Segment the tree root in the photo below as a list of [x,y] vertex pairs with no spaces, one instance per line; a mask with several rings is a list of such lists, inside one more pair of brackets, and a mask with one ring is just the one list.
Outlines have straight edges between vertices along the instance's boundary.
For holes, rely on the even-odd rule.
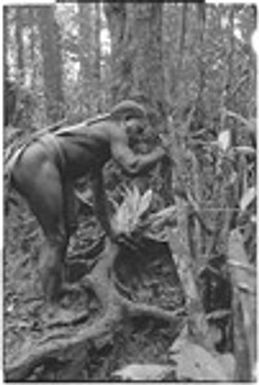
[[[119,254],[119,246],[106,239],[104,250],[100,253],[97,263],[90,274],[83,277],[80,282],[81,288],[93,291],[101,306],[101,310],[97,318],[94,322],[82,320],[80,325],[80,329],[71,331],[62,332],[60,328],[57,332],[47,334],[33,346],[28,347],[19,353],[19,358],[5,368],[6,381],[24,381],[41,368],[49,367],[53,369],[53,361],[58,366],[63,365],[67,369],[70,365],[70,369],[66,370],[68,380],[75,380],[80,372],[85,366],[88,355],[89,348],[94,347],[99,349],[112,342],[115,326],[126,317],[149,317],[167,322],[172,327],[178,330],[180,324],[182,323],[184,312],[183,308],[173,311],[165,310],[152,305],[137,303],[131,301],[122,296],[117,290],[113,277],[113,266],[116,258]],[[79,354],[80,358],[80,362],[75,364],[75,360],[77,361]],[[79,318],[77,313],[74,318]],[[38,374],[39,379],[42,374]],[[72,325],[76,323],[71,322]]]

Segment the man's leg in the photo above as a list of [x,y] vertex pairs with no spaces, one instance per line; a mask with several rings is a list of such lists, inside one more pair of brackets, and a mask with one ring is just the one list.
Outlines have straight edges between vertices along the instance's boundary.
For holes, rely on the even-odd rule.
[[35,144],[26,150],[22,157],[15,168],[13,174],[15,185],[27,201],[30,207],[37,218],[45,234],[46,240],[41,252],[40,261],[40,271],[42,279],[42,285],[47,300],[51,302],[56,302],[60,293],[63,276],[64,262],[68,241],[68,235],[65,221],[64,204],[64,193],[60,173],[53,160],[49,159],[45,152],[40,144]]
[[50,235],[47,233],[46,238],[41,250],[39,262],[39,271],[41,279],[43,291],[46,298],[47,302],[54,304],[58,302],[61,294],[64,280],[64,259],[66,254],[68,239],[61,232],[57,231]]
[[79,205],[76,199],[75,194],[74,187],[73,183],[68,180],[64,180],[62,185],[63,185],[64,207],[64,216],[66,228],[66,231],[69,237],[74,234],[77,228],[77,216],[79,209]]

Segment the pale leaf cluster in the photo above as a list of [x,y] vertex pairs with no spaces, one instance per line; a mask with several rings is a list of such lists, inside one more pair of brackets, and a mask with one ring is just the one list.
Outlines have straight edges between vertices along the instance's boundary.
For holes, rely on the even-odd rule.
[[165,227],[170,225],[171,226],[176,224],[176,206],[171,206],[167,207],[155,213],[150,213],[152,199],[153,195],[152,190],[148,190],[142,195],[137,187],[134,185],[133,189],[126,189],[126,193],[122,202],[119,206],[113,201],[116,211],[112,219],[112,226],[117,234],[123,233],[128,235],[132,235],[141,232],[141,235],[162,240],[166,237]]

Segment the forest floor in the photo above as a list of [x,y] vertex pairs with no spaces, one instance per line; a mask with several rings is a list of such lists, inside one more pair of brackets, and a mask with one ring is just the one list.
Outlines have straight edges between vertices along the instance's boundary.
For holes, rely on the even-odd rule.
[[[72,309],[74,314],[85,314],[75,323],[61,324],[47,324],[44,320],[44,303],[41,292],[37,267],[42,235],[36,220],[30,213],[24,201],[19,198],[19,206],[11,208],[10,214],[5,218],[4,289],[4,357],[7,367],[12,365],[23,353],[34,349],[44,337],[53,338],[57,335],[72,336],[85,326],[93,324],[100,316],[100,304],[94,295],[83,296],[72,294],[66,297],[60,305],[63,309]],[[114,326],[112,335],[105,339],[99,338],[94,344],[89,341],[86,354],[83,358],[85,364],[65,370],[67,365],[51,360],[28,375],[24,379],[45,381],[60,380],[112,380],[114,372],[128,364],[141,364],[145,363],[164,364],[168,363],[168,351],[179,331],[177,326],[173,327],[162,319],[143,316],[125,317]],[[126,251],[120,255],[114,266],[119,294],[134,303],[153,305],[162,310],[173,311],[183,306],[184,300],[168,245],[147,240],[143,242],[141,255]],[[67,270],[67,279],[71,282],[75,282],[92,269],[96,263],[96,257],[99,253],[103,243],[100,231],[94,217],[81,215],[77,233],[71,240],[66,262]],[[77,350],[76,355],[81,353]]]

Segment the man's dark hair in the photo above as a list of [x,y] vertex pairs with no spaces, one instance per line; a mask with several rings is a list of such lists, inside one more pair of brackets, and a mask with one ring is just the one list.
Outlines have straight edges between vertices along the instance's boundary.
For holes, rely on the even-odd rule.
[[111,117],[115,119],[120,119],[125,118],[123,119],[138,118],[145,118],[147,114],[146,110],[141,104],[136,102],[132,100],[124,100],[113,107],[110,112]]

